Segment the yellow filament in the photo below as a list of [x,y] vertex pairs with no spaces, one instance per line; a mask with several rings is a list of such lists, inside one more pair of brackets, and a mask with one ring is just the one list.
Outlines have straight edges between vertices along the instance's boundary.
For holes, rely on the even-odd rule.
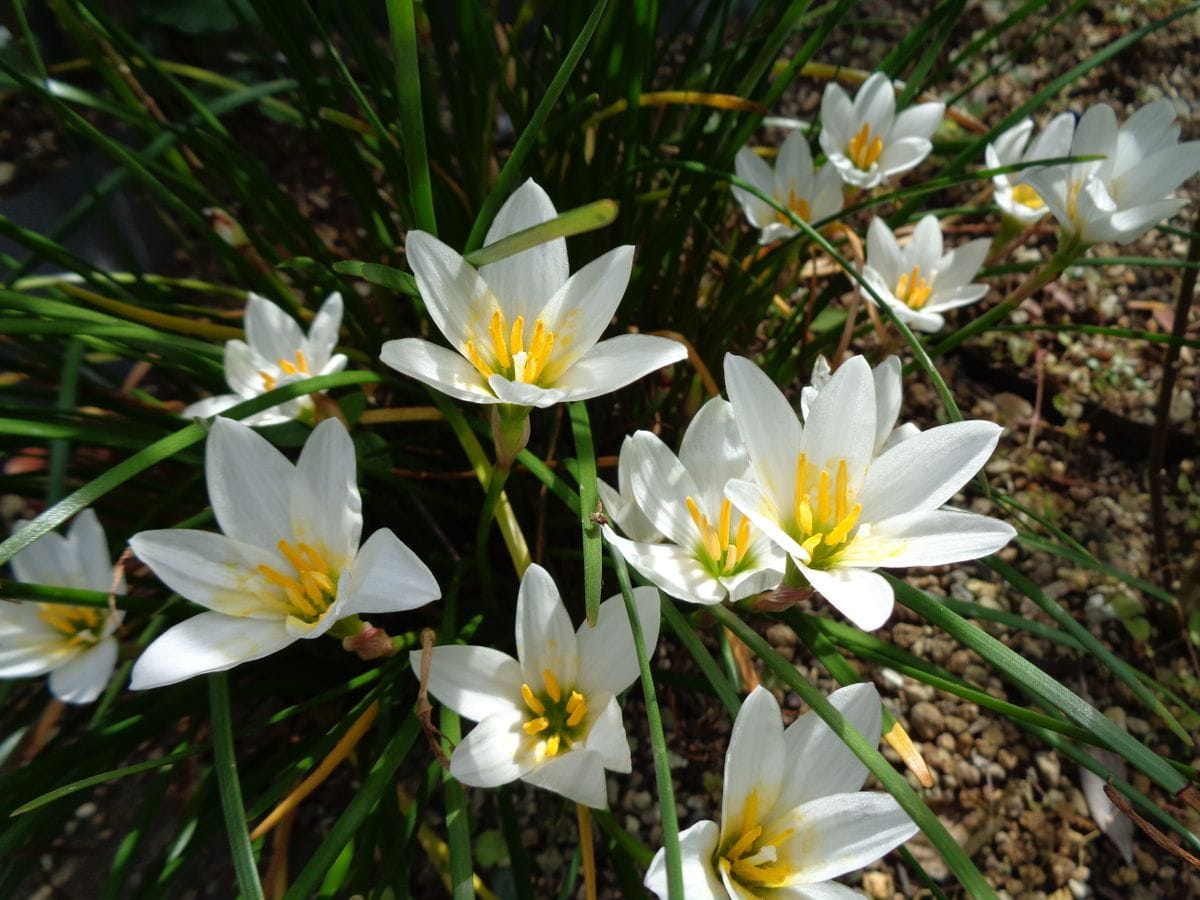
[[895,296],[912,309],[920,309],[926,304],[932,292],[932,284],[924,279],[921,275],[919,266],[914,265],[910,273],[902,274],[897,282]]
[[505,369],[511,366],[512,360],[505,340],[504,327],[504,318],[501,310],[497,309],[492,314],[489,330],[492,341],[494,356],[500,367]]
[[738,525],[735,550],[735,562],[740,562],[745,556],[749,546],[750,534],[750,524],[749,519],[743,517]]
[[848,155],[855,166],[862,170],[867,170],[876,162],[883,150],[883,141],[881,136],[876,136],[872,141],[869,125],[864,122],[858,133],[851,139],[848,149]]
[[512,327],[510,337],[510,342],[511,354],[515,356],[517,354],[523,352],[523,334],[524,320],[523,316],[517,316]]
[[830,500],[830,480],[828,472],[822,468],[819,477],[817,519],[822,523],[828,521],[832,512]]
[[561,689],[553,672],[549,669],[545,669],[542,673],[547,692],[553,702],[558,703],[561,698]]
[[[545,331],[540,318],[535,325],[535,339],[526,362],[524,375],[526,382],[532,383],[541,375],[548,361],[554,341],[554,333]],[[538,342],[540,336],[542,340]]]
[[485,379],[491,377],[495,372],[481,357],[476,348],[473,341],[467,340],[465,348],[467,357],[472,364],[480,373]]
[[549,720],[545,717],[539,717],[532,720],[525,722],[522,727],[526,734],[531,735],[539,734],[550,726]]
[[761,834],[763,830],[761,825],[757,825],[750,830],[744,833],[726,854],[727,858],[734,861],[738,860],[750,849]]
[[835,498],[835,518],[838,522],[844,519],[848,502],[847,492],[848,488],[848,473],[846,461],[843,459],[839,461],[836,475]]
[[718,533],[718,543],[720,547],[729,547],[729,542],[731,511],[731,504],[728,498],[723,499],[720,513]]
[[543,716],[546,711],[545,705],[536,697],[530,687],[527,683],[523,683],[521,687],[522,696],[524,701],[529,708],[531,710],[539,716]]
[[1011,193],[1013,200],[1017,203],[1033,209],[1040,209],[1044,208],[1045,204],[1042,198],[1031,185],[1022,183],[1013,187]]
[[830,546],[835,546],[842,543],[846,540],[849,533],[856,523],[861,512],[861,504],[856,504],[849,514],[839,520],[837,525],[824,536],[825,543]]
[[566,706],[568,714],[568,718],[566,723],[567,727],[573,728],[579,725],[583,720],[587,712],[587,707],[585,699],[582,694],[573,690]]

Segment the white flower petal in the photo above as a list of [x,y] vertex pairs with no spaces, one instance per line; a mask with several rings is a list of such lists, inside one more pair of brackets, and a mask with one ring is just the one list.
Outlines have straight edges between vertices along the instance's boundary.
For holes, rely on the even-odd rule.
[[419,608],[441,597],[439,586],[427,565],[389,529],[383,528],[373,533],[359,550],[353,562],[347,597],[347,614],[364,614],[396,612]]
[[943,504],[973,475],[979,470],[994,450],[1002,429],[994,423],[978,420],[951,423],[924,431],[894,446],[873,461],[857,500],[862,506],[862,522],[875,522],[905,513],[933,509]]
[[825,470],[833,476],[841,459],[846,462],[849,488],[853,494],[863,482],[863,477],[873,456],[876,430],[876,402],[874,394],[874,380],[869,366],[861,356],[847,358],[811,404],[800,442],[800,450],[805,453],[812,480],[809,485],[815,485],[816,471]]
[[[48,532],[35,540],[13,556],[10,562],[16,580],[27,583],[82,588],[86,585],[69,583],[70,573],[63,564],[68,555],[66,539],[56,532]],[[25,523],[21,527],[14,528],[14,536],[29,524]]]
[[303,346],[304,335],[296,320],[275,303],[251,292],[247,298],[244,320],[246,342],[260,355],[273,362],[280,359],[294,360],[296,350]]
[[979,558],[996,552],[1016,536],[1015,530],[1008,524],[992,518],[960,510],[938,509],[903,514],[873,524],[869,535],[861,541],[855,541],[839,558],[839,564],[851,566],[897,567],[940,565]]
[[788,857],[796,867],[799,883],[822,882],[862,867],[878,859],[917,833],[917,827],[891,796],[881,792],[855,792],[831,795],[794,808],[787,820],[794,833],[780,846],[780,855]]
[[[520,664],[508,655],[488,647],[474,646],[446,645],[433,648],[430,655],[429,691],[439,702],[471,721],[481,722],[493,715],[521,714],[525,711],[518,705],[523,679]],[[408,653],[414,676],[420,679],[423,651],[415,650]]]
[[895,94],[890,78],[882,72],[875,72],[861,85],[855,96],[853,107],[856,125],[868,124],[872,136],[886,136],[892,128],[895,114]]
[[[726,385],[736,422],[753,466],[755,479],[770,498],[790,498],[794,495],[796,462],[801,440],[801,426],[789,402],[771,379],[749,360],[726,353],[724,364]],[[750,515],[749,511],[742,508],[743,513]]]
[[[760,191],[769,196],[773,195],[773,174],[770,166],[749,147],[745,146],[738,151],[735,157],[735,173],[738,178],[753,185]],[[731,190],[751,224],[760,229],[773,222],[775,218],[775,210],[759,197],[736,185],[731,185]]]
[[21,678],[41,676],[62,665],[76,655],[76,649],[54,634],[33,634],[21,641],[6,639],[5,643],[0,645],[0,678]]
[[1188,200],[1180,198],[1160,201],[1135,207],[1128,210],[1122,210],[1110,216],[1107,221],[1097,223],[1095,228],[1091,223],[1084,229],[1083,236],[1084,240],[1090,242],[1108,241],[1115,243],[1127,243],[1135,239],[1158,223],[1173,216],[1188,204]]
[[143,652],[133,667],[130,684],[132,690],[149,689],[179,682],[201,674],[227,670],[241,663],[265,657],[294,642],[296,638],[288,632],[282,619],[255,619],[229,616],[216,612],[204,612],[174,626],[155,639]]
[[624,334],[600,342],[589,350],[555,381],[554,387],[561,391],[563,399],[574,400],[588,399],[609,393],[668,365],[684,360],[687,356],[687,349],[678,342],[667,338],[640,334]]
[[[712,861],[719,845],[720,829],[716,822],[703,820],[680,832],[679,838],[684,895],[689,900],[727,900],[728,894],[713,868]],[[660,849],[652,859],[643,882],[646,888],[663,900],[668,900],[668,878],[665,849]]]
[[889,141],[911,138],[929,139],[936,130],[944,116],[945,104],[940,102],[928,102],[910,106],[898,114],[888,136]]
[[598,755],[586,749],[573,749],[535,766],[521,776],[524,781],[558,794],[576,803],[601,810],[607,807],[607,793],[604,767]]
[[165,529],[140,532],[130,539],[130,546],[136,556],[150,567],[157,577],[173,591],[197,604],[232,617],[250,617],[262,619],[281,619],[285,614],[273,593],[266,592],[264,580],[257,574],[257,567],[262,564],[277,568],[281,565],[280,558],[258,547],[233,540],[224,535],[188,529]]
[[790,886],[776,889],[775,894],[779,900],[860,900],[864,895],[860,892],[833,881],[825,881],[810,884]]
[[567,392],[554,388],[547,389],[534,384],[513,381],[497,373],[488,379],[488,386],[499,402],[528,407],[545,408],[567,399]]
[[305,442],[295,469],[290,508],[290,523],[294,542],[304,542],[326,552],[328,561],[337,569],[351,562],[358,548],[362,529],[362,505],[357,483],[357,471],[354,445],[344,425],[337,418],[329,418],[319,424]]
[[[867,777],[868,769],[817,714],[810,709],[784,731],[785,759],[804,762],[785,770],[784,784],[777,802],[777,810],[787,810],[824,796],[860,790]],[[828,700],[863,736],[871,746],[877,745],[880,737],[882,709],[878,693],[873,685],[864,683],[843,687],[829,695]]]
[[630,565],[669,595],[688,602],[707,605],[721,603],[726,597],[726,590],[695,558],[693,551],[671,544],[656,544],[636,542],[619,537],[609,528],[604,528],[604,538],[614,545]]
[[291,537],[291,499],[295,470],[292,464],[268,441],[245,424],[218,417],[213,423],[206,445],[206,477],[210,501],[217,521],[224,533],[232,539],[265,548],[274,548],[279,540]]
[[942,258],[943,248],[943,236],[937,217],[931,214],[923,217],[918,221],[909,240],[904,249],[904,263],[901,271],[910,271],[914,265],[918,266],[924,274],[937,271],[938,265]]
[[872,571],[856,568],[835,568],[823,570],[810,569],[797,561],[797,565],[815,589],[857,627],[865,631],[874,631],[886,622],[894,607],[894,594],[892,588],[883,577]]
[[[783,728],[779,706],[773,695],[760,684],[746,697],[734,722],[726,757],[721,824],[723,836],[743,834],[762,822],[762,816],[773,808],[783,783],[785,766]],[[757,821],[746,821],[747,809],[758,812]]]
[[883,220],[877,217],[872,219],[868,227],[867,242],[867,259],[868,263],[863,272],[873,269],[877,273],[889,292],[903,271],[902,251],[893,233]]
[[508,783],[524,776],[531,765],[520,752],[525,736],[521,726],[524,718],[519,711],[495,713],[477,724],[454,749],[450,762],[450,772],[458,781],[469,786],[489,788]]
[[[628,688],[638,677],[639,671],[630,623],[623,597],[618,595],[601,602],[595,627],[584,622],[577,631],[578,663],[577,683],[585,694],[596,693],[616,695]],[[657,644],[660,622],[660,601],[657,589],[650,587],[633,588],[633,597],[642,634],[648,654],[652,655]]]
[[1170,147],[1144,160],[1142,164],[1123,177],[1114,187],[1114,195],[1123,206],[1134,206],[1145,201],[1156,201],[1165,197],[1183,182],[1200,170],[1200,141],[1192,141]]
[[[479,273],[499,298],[509,324],[519,314],[531,320],[567,280],[569,271],[566,241],[559,237],[479,268]],[[486,246],[515,233],[555,218],[558,213],[544,189],[528,178],[504,203],[492,223],[485,240]],[[526,323],[532,328],[532,320]]]
[[471,402],[492,404],[500,402],[492,392],[481,374],[460,354],[419,338],[402,338],[384,343],[380,358],[383,363],[456,399]]
[[842,154],[855,133],[853,104],[844,89],[833,81],[827,83],[822,96],[820,111],[820,118],[822,125],[819,142],[827,157],[832,157],[835,153]]
[[76,704],[91,703],[98,697],[107,685],[115,667],[118,654],[118,645],[115,639],[107,638],[63,664],[50,673],[48,686],[52,694],[62,702]]
[[651,524],[674,544],[691,549],[699,539],[699,534],[686,506],[686,499],[690,497],[700,504],[705,500],[688,470],[656,435],[647,431],[638,431],[627,442],[631,484],[636,503]]
[[[609,251],[570,276],[547,301],[538,316],[544,321],[545,328],[554,333],[554,344],[541,379],[551,385],[593,347],[609,324],[626,290],[632,269],[634,250],[633,245],[623,245]],[[526,323],[526,333],[531,333],[532,323]]]
[[811,199],[813,183],[813,162],[806,136],[799,130],[793,130],[785,139],[779,149],[774,174],[773,195],[782,203],[786,205],[792,195],[798,198]]
[[[751,521],[764,535],[790,556],[796,559],[808,561],[809,555],[794,538],[787,533],[783,515],[777,508],[772,498],[767,495],[757,483],[735,479],[726,484],[726,495],[730,500],[732,505]],[[794,515],[790,510],[786,515],[787,523],[794,526]]]
[[[259,395],[266,390],[266,382],[263,376],[264,372],[278,379],[283,374],[276,359],[267,359],[244,341],[233,339],[225,343],[223,358],[223,365],[226,381],[235,394],[245,399]],[[188,412],[193,407],[188,407],[183,414],[190,416],[198,416],[203,414]]]
[[872,369],[872,373],[875,391],[876,409],[875,453],[878,454],[893,431],[900,412],[903,398],[902,365],[899,357],[889,356]]
[[[596,754],[605,769],[620,773],[628,773],[632,770],[631,753],[623,723],[620,705],[615,697],[610,697],[589,728],[584,745],[587,750]],[[594,702],[595,698],[588,697],[589,702]]]
[[877,162],[879,175],[876,181],[909,171],[915,167],[929,155],[933,147],[930,141],[914,137],[906,137],[888,143]]
[[340,327],[343,316],[344,304],[341,294],[336,292],[329,295],[318,310],[310,326],[306,343],[309,350],[309,363],[314,372],[329,374],[326,368],[331,359],[333,350],[338,341]]
[[219,415],[246,399],[236,394],[223,394],[201,399],[184,408],[180,415],[187,419],[205,419]]
[[515,634],[517,653],[526,682],[537,691],[543,683],[543,672],[549,669],[563,686],[577,682],[578,656],[576,634],[554,581],[546,570],[535,564],[528,567],[521,581],[517,602]]
[[76,515],[68,531],[66,545],[71,570],[76,573],[82,587],[106,593],[112,589],[113,571],[105,533],[94,510],[88,507]]
[[700,492],[696,498],[704,510],[719,511],[726,482],[732,478],[747,477],[749,467],[749,457],[733,416],[732,404],[716,396],[701,407],[687,427],[680,444],[678,460],[688,471]]
[[[409,231],[406,240],[406,253],[428,312],[440,331],[455,348],[461,351],[475,335],[487,335],[492,313],[499,303],[486,281],[463,257],[443,242],[423,231]],[[395,363],[385,360],[390,365],[399,368]],[[422,377],[400,368],[415,377]]]

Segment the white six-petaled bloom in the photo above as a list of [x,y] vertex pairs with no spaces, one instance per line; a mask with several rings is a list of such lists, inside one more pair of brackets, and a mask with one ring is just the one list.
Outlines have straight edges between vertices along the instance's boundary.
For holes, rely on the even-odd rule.
[[[618,246],[570,276],[565,239],[555,239],[476,269],[458,253],[425,231],[411,231],[405,249],[430,316],[454,349],[449,349],[415,337],[385,342],[381,354],[382,362],[459,400],[535,408],[607,394],[649,373],[686,357],[686,349],[676,341],[648,335],[624,334],[598,343],[624,293],[631,273],[634,247]],[[543,189],[530,179],[503,204],[486,236],[486,245],[554,218],[557,212]]]
[[[631,772],[631,758],[617,696],[636,680],[639,671],[629,620],[620,595],[602,602],[595,627],[574,629],[551,576],[541,566],[531,565],[523,576],[518,596],[515,628],[517,659],[490,647],[450,645],[433,647],[428,686],[434,697],[463,716],[479,723],[454,750],[450,765],[451,774],[465,785],[494,787],[520,779],[590,807],[603,808],[608,804],[604,771]],[[635,588],[633,592],[640,625],[648,650],[657,643],[660,609],[655,588]],[[420,678],[422,652],[411,653],[413,672]]]
[[786,565],[786,555],[753,525],[750,519],[733,510],[723,491],[728,480],[748,476],[749,459],[728,402],[716,397],[704,405],[690,423],[682,439],[678,457],[653,433],[641,430],[629,439],[630,477],[635,503],[656,529],[668,537],[665,543],[648,543],[619,537],[611,527],[604,528],[604,535],[636,569],[670,595],[689,602],[704,604],[734,602],[780,585]]
[[1119,128],[1112,108],[1105,104],[1090,106],[1075,126],[1070,147],[1070,156],[1099,156],[1103,159],[1028,170],[1024,178],[1039,194],[1068,236],[1086,245],[1099,242],[1128,243],[1158,222],[1178,212],[1188,201],[1170,196],[1177,187],[1200,170],[1200,140],[1178,144],[1180,129],[1172,101],[1164,98],[1141,107]]
[[[1034,120],[1027,118],[1001,134],[985,148],[985,164],[990,169],[1069,156],[1075,121],[1074,115],[1068,112],[1055,116],[1031,142]],[[1044,201],[1035,189],[1023,180],[1025,170],[993,175],[994,200],[1004,214],[1013,218],[1023,225],[1029,225],[1039,220],[1049,211]]]
[[[918,222],[909,241],[901,248],[892,232],[880,218],[873,219],[868,229],[866,262],[862,274],[864,280],[899,319],[917,331],[932,332],[940,330],[945,325],[944,312],[977,301],[987,293],[988,285],[970,282],[982,265],[990,245],[990,239],[980,237],[944,254],[941,228],[936,216],[927,215]],[[876,302],[868,292],[864,294],[871,303]]]
[[894,88],[888,75],[876,72],[863,83],[852,102],[840,85],[830,81],[823,95],[820,114],[821,124],[820,145],[844,182],[857,188],[874,188],[885,179],[914,168],[932,151],[931,137],[943,117],[945,106],[940,101],[912,105],[896,116]]
[[354,447],[344,427],[336,418],[323,421],[309,437],[295,466],[262,436],[240,423],[219,417],[211,429],[206,450],[206,472],[210,503],[223,534],[187,529],[150,530],[131,537],[130,548],[171,590],[209,610],[170,628],[148,646],[134,666],[130,687],[140,689],[175,683],[199,674],[221,671],[275,652],[301,638],[315,638],[327,632],[338,620],[355,615],[409,610],[437,599],[441,593],[427,566],[387,528],[378,530],[359,548],[362,520]]
[[[919,433],[918,425],[910,422],[897,425],[903,398],[902,364],[898,356],[889,356],[872,369],[876,407],[876,433],[874,451],[876,456],[900,441]],[[819,355],[812,369],[809,384],[802,389],[800,397],[801,419],[807,420],[810,407],[822,388],[829,382],[833,375],[833,370],[824,356]]]
[[[241,402],[251,399],[292,381],[340,372],[347,364],[347,356],[334,353],[343,312],[343,301],[340,294],[331,294],[317,312],[306,336],[293,318],[271,301],[252,293],[248,297],[244,320],[246,340],[229,340],[225,346],[224,365],[226,380],[233,393],[206,398],[186,407],[182,414],[190,418],[215,416]],[[302,416],[313,409],[313,401],[305,395],[242,419],[247,424],[261,426],[283,423]]]
[[[746,698],[735,721],[725,761],[721,822],[701,821],[680,833],[684,895],[690,900],[745,900],[753,897],[810,900],[857,897],[862,895],[831,880],[875,861],[916,834],[916,826],[891,795],[860,790],[869,771],[814,712],[808,712],[784,729],[777,700],[760,685]],[[882,709],[875,688],[866,683],[835,690],[828,700],[873,746],[879,742]],[[644,885],[661,898],[667,898],[666,852],[659,849],[648,870]]]
[[[58,700],[69,703],[89,703],[97,699],[114,672],[119,645],[113,635],[122,620],[122,613],[104,608],[64,604],[10,601],[0,601],[0,678],[34,677],[49,673],[49,690]],[[16,581],[105,592],[113,589],[113,572],[104,531],[92,509],[86,509],[75,518],[65,538],[55,533],[47,533],[14,556],[11,561]],[[117,583],[117,592],[123,591],[123,578]]]
[[849,357],[817,394],[802,426],[781,390],[751,361],[727,354],[725,376],[734,416],[749,452],[754,480],[731,480],[724,490],[734,505],[787,553],[808,582],[857,626],[867,631],[880,627],[890,614],[895,600],[889,583],[874,568],[937,565],[977,558],[996,551],[1016,535],[1012,526],[979,514],[940,507],[983,465],[997,444],[1001,428],[993,423],[975,420],[945,424],[910,436],[876,456],[879,416],[872,372],[862,357]]
[[[773,169],[748,146],[740,149],[735,158],[735,173],[741,179],[749,183],[806,222],[815,223],[835,215],[841,210],[843,201],[841,181],[834,169],[828,165],[815,170],[807,139],[800,130],[791,132],[781,145]],[[744,188],[734,185],[730,187],[750,223],[761,230],[759,242],[764,245],[789,237],[799,231],[789,218]]]

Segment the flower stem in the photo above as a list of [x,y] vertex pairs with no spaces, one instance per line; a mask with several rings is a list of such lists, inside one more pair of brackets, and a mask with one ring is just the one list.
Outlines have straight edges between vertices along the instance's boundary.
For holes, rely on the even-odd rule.
[[582,863],[584,874],[586,900],[597,900],[597,885],[596,868],[590,812],[586,805],[577,803],[576,808]]
[[222,809],[234,867],[241,894],[250,900],[265,900],[246,826],[245,813],[237,772],[233,745],[227,674],[223,671],[209,675],[211,721],[216,772]]

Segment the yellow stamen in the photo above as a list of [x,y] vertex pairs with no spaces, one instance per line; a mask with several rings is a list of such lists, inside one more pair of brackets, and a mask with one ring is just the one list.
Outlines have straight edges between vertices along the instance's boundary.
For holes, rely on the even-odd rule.
[[855,504],[848,515],[839,520],[837,525],[825,535],[825,543],[830,546],[835,546],[845,542],[850,531],[856,524],[862,508],[860,504]]
[[558,703],[561,698],[561,689],[553,672],[547,668],[542,673],[547,692],[553,702]]
[[500,368],[505,369],[511,366],[512,360],[505,339],[504,318],[501,310],[497,309],[492,314],[489,330],[492,341],[494,356]]
[[91,608],[66,604],[40,604],[37,615],[45,623],[72,642],[87,643],[93,642],[83,633],[90,632],[92,640],[98,640],[100,628],[103,620],[100,610]]
[[267,391],[273,390],[277,384],[276,378],[271,374],[263,370],[259,370],[258,373],[263,382],[264,390]]
[[545,748],[544,752],[545,756],[550,757],[557,755],[560,744],[560,736],[556,734],[548,738],[545,743]]
[[740,521],[737,531],[736,544],[736,561],[740,562],[745,556],[748,550],[750,538],[750,520],[744,517]]
[[848,488],[848,471],[846,461],[843,459],[839,461],[836,475],[835,498],[835,520],[840,521],[844,519],[848,502],[847,492]]
[[[526,382],[533,383],[539,378],[547,363],[554,343],[555,337],[552,332],[545,331],[540,318],[535,327],[535,342],[531,347],[530,353],[527,359],[524,373]],[[536,340],[539,335],[543,338],[539,345]]]
[[722,503],[720,514],[718,532],[718,542],[720,547],[728,547],[729,543],[731,512],[731,502],[726,497]]
[[282,539],[277,542],[277,549],[296,572],[294,578],[266,564],[257,565],[257,570],[270,582],[284,591],[290,613],[306,619],[317,619],[325,613],[336,595],[336,577],[320,553],[310,545],[300,542],[294,546],[286,540]]
[[823,536],[820,532],[811,536],[801,543],[801,548],[811,555],[814,549],[821,543]]
[[896,297],[912,309],[920,309],[926,304],[932,292],[932,283],[925,280],[920,273],[919,266],[914,265],[910,273],[902,274],[897,282],[895,291]]
[[298,369],[293,363],[286,359],[281,358],[276,362],[284,372],[285,374],[292,375],[298,374]]
[[310,374],[310,372],[306,356],[302,350],[298,349],[295,354],[296,362],[296,366],[301,373],[306,374]]
[[817,518],[819,522],[824,523],[828,521],[832,512],[830,498],[830,480],[828,472],[822,468],[819,476],[818,491],[818,499]]
[[698,508],[698,506],[692,497],[688,496],[686,499],[686,504],[690,515],[698,530],[703,532],[706,524],[705,518]]
[[[793,188],[789,188],[788,196],[787,207],[796,217],[806,222],[811,219],[811,213],[810,206],[806,198],[797,196]],[[777,217],[780,222],[786,225],[793,225],[791,218],[782,212],[778,212]]]
[[849,143],[847,155],[858,169],[867,170],[876,162],[883,150],[883,141],[881,136],[877,136],[872,139],[868,123],[863,123],[862,127]]
[[523,699],[527,706],[535,713],[541,717],[546,711],[545,705],[537,698],[530,687],[527,683],[523,683],[521,687],[521,691]]
[[1033,209],[1040,209],[1044,208],[1045,204],[1042,198],[1031,185],[1022,183],[1017,185],[1012,188],[1011,195],[1014,202]]
[[547,729],[550,724],[548,719],[544,717],[541,717],[525,722],[522,727],[526,734],[531,735],[539,734]]
[[568,714],[568,718],[566,722],[567,727],[573,728],[579,725],[583,720],[587,712],[587,707],[585,699],[580,693],[573,691],[566,707]]
[[762,833],[763,830],[761,825],[757,825],[750,830],[744,833],[734,845],[729,850],[726,854],[727,858],[736,861],[750,848]]
[[467,340],[465,348],[467,357],[472,364],[486,380],[496,373],[481,357],[476,348],[473,341]]
[[308,563],[299,552],[290,545],[288,541],[282,539],[277,542],[277,547],[280,552],[295,569],[299,572],[310,568]]
[[510,337],[510,350],[513,355],[523,352],[523,334],[524,320],[523,316],[517,316],[512,327]]

